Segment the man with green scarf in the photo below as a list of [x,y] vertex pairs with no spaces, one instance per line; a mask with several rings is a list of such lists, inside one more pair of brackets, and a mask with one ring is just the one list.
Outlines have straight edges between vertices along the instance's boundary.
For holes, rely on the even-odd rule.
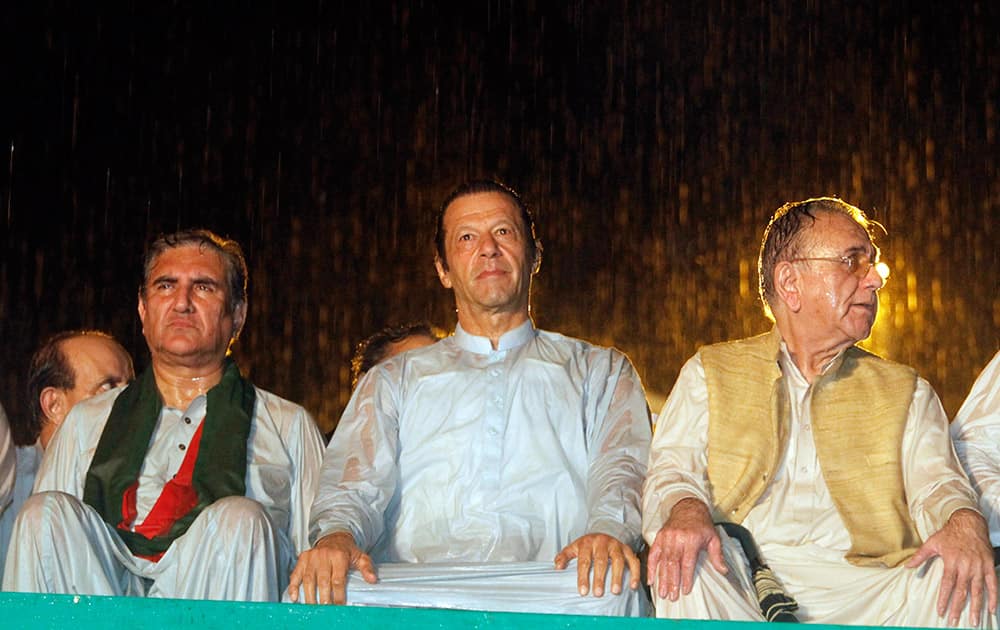
[[302,407],[259,389],[243,378],[228,352],[246,320],[246,265],[239,245],[202,229],[161,236],[147,250],[138,308],[152,364],[129,386],[112,390],[75,407],[49,445],[36,480],[36,494],[27,501],[16,522],[3,583],[4,590],[90,594],[269,601],[279,598],[296,555],[307,546],[307,517],[321,460],[322,440],[314,421]]

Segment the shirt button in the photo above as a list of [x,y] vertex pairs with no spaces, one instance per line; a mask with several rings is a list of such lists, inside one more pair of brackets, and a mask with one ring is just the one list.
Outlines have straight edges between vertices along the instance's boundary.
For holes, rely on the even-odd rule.
[[807,424],[805,424],[803,428],[807,432],[811,430],[811,425]]
[[186,446],[184,444],[180,444],[178,448],[182,451],[186,450]]
[[185,424],[186,424],[190,425],[192,421],[189,417],[185,417],[184,420]]
[[499,376],[500,372],[496,369],[492,369],[488,372],[490,376],[495,377]]
[[489,436],[494,437],[498,436],[498,430],[494,428],[490,428],[487,432]]

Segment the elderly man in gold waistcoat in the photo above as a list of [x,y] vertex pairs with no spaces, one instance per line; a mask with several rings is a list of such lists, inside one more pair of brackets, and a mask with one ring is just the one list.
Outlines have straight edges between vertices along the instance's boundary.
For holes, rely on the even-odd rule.
[[[686,363],[659,417],[643,498],[644,534],[650,545],[648,572],[658,617],[763,620],[769,611],[759,604],[782,585],[794,601],[785,604],[802,622],[933,627],[958,624],[993,627],[997,588],[986,526],[974,493],[951,448],[946,416],[933,389],[910,368],[878,357],[855,346],[871,333],[885,276],[873,238],[873,225],[859,209],[835,198],[819,198],[783,205],[774,215],[764,235],[759,261],[761,298],[775,325],[771,331],[757,337],[702,348]],[[739,524],[755,538],[759,561],[774,571],[755,583],[748,555],[722,524]]]

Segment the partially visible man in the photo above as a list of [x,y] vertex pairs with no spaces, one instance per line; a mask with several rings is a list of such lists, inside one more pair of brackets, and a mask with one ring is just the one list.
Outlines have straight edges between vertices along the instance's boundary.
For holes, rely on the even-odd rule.
[[877,357],[853,345],[870,335],[883,282],[869,221],[860,210],[838,199],[822,198],[787,204],[775,213],[764,235],[759,262],[761,296],[776,325],[769,334],[702,348],[683,368],[659,418],[643,499],[644,533],[650,544],[648,571],[658,617],[763,620],[747,561],[738,544],[713,523],[739,523],[755,537],[762,557],[797,601],[800,620],[819,623],[939,627],[960,622],[978,626],[986,609],[996,609],[996,583],[985,523],[976,506],[976,498],[951,447],[946,416],[933,389],[910,368]]
[[[2,404],[0,404],[0,515],[5,515],[8,507],[11,502],[15,484],[15,472],[16,468],[15,447],[13,442],[7,417]],[[0,549],[0,559],[2,559],[5,547]],[[0,545],[4,541],[0,540]]]
[[988,522],[991,544],[1000,548],[1000,352],[998,352],[980,374],[951,425],[951,432],[958,454],[980,497],[980,506]]
[[[515,191],[492,181],[475,181],[459,187],[442,204],[438,217],[436,268],[442,284],[454,292],[459,321],[453,336],[376,365],[359,383],[325,454],[321,485],[314,503],[311,532],[314,548],[301,555],[288,590],[292,600],[346,603],[348,572],[355,568],[368,583],[351,579],[351,602],[590,614],[641,614],[644,610],[635,551],[641,543],[638,501],[650,436],[649,419],[641,383],[628,359],[619,352],[534,328],[529,315],[530,284],[541,256],[529,211]],[[576,575],[561,572],[575,557]],[[375,562],[384,583],[376,585]]]
[[239,245],[202,229],[161,236],[147,250],[137,307],[152,364],[128,388],[118,388],[82,402],[70,412],[45,453],[34,490],[17,519],[4,577],[4,590],[262,601],[279,599],[296,553],[307,546],[308,508],[314,491],[321,455],[321,439],[317,428],[305,409],[258,388],[245,379],[228,353],[247,319],[246,265]]
[[360,378],[375,365],[406,351],[434,344],[446,335],[441,330],[426,321],[417,322],[388,326],[370,336],[358,344],[356,351],[351,363],[352,379],[352,387],[356,386]]
[[0,514],[0,578],[2,574],[14,521],[23,504],[30,495],[44,450],[72,407],[80,401],[125,384],[134,377],[133,364],[130,354],[112,337],[103,332],[91,330],[74,330],[59,333],[49,338],[36,350],[30,362],[27,391],[30,413],[21,420],[17,419],[11,424],[11,431],[16,449],[16,479],[11,505]]

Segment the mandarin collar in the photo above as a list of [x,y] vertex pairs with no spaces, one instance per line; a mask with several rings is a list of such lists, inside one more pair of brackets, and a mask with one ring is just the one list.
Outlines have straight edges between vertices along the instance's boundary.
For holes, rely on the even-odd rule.
[[502,335],[498,342],[496,351],[492,348],[492,344],[489,338],[481,336],[475,336],[463,330],[460,324],[456,324],[454,339],[458,346],[465,350],[479,354],[487,355],[496,352],[506,351],[524,345],[533,339],[537,334],[530,317],[524,323]]

